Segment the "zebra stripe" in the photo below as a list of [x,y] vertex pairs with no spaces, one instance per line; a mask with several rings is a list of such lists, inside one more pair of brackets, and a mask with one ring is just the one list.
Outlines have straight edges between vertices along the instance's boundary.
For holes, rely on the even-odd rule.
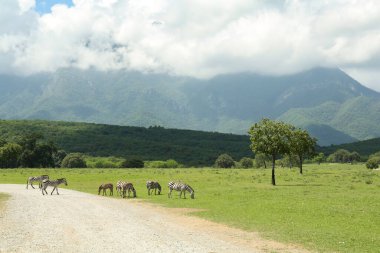
[[27,183],[26,187],[28,190],[28,185],[30,184],[33,189],[35,189],[33,185],[33,182],[39,182],[39,186],[40,190],[42,186],[42,181],[45,179],[49,179],[49,176],[47,175],[43,175],[39,176],[36,176],[38,177],[32,176],[27,179]]
[[161,193],[161,187],[159,183],[155,181],[147,181],[146,184],[146,186],[148,190],[148,195],[151,195],[151,189],[153,192],[153,189],[156,196],[156,191],[158,188],[158,195],[162,194]]
[[126,193],[128,192],[128,199],[130,196],[130,192],[133,192],[133,196],[135,199],[136,195],[136,191],[132,183],[127,182],[123,181],[118,181],[116,186],[118,193],[119,191],[120,196],[124,198],[126,197]]
[[189,192],[192,199],[194,199],[194,194],[195,192],[190,185],[180,182],[176,182],[172,181],[168,183],[169,190],[168,197],[171,198],[171,194],[173,190],[179,191],[180,192],[179,196],[181,199],[182,193],[184,194],[184,198],[186,198],[186,191],[188,191]]
[[67,182],[65,178],[60,178],[62,179],[52,180],[44,179],[42,182],[42,188],[41,186],[42,194],[45,195],[44,192],[48,195],[47,191],[46,190],[47,187],[50,186],[54,187],[51,193],[51,196],[56,189],[57,195],[59,195],[58,190],[58,185],[62,184],[64,183],[67,187]]

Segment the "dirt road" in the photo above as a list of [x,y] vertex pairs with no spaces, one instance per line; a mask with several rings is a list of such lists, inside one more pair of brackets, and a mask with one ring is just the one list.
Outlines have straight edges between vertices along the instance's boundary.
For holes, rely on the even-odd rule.
[[256,234],[234,229],[198,218],[185,216],[181,211],[164,208],[130,199],[115,199],[59,188],[60,195],[43,196],[39,190],[25,189],[25,185],[0,185],[0,192],[11,194],[10,198],[6,203],[5,209],[0,213],[0,252],[134,252],[267,252],[306,252],[298,248],[262,239]]

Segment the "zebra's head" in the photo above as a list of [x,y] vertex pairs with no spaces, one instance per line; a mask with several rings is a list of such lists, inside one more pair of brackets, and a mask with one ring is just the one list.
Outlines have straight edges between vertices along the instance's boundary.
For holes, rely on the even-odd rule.
[[193,191],[190,196],[191,196],[192,199],[194,199],[194,191]]
[[132,187],[133,197],[136,198],[137,194],[136,196],[136,191],[134,187]]
[[65,184],[66,187],[68,185],[66,179],[64,178],[60,178],[62,179],[58,179],[60,182]]
[[161,186],[157,181],[158,194],[160,195],[161,193]]

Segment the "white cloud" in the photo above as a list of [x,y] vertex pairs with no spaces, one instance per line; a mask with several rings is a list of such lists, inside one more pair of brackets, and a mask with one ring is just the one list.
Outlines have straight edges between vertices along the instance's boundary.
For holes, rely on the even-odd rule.
[[23,13],[30,10],[31,9],[35,6],[35,0],[18,0],[19,7],[20,9],[20,13]]
[[238,0],[234,1],[224,0],[194,1],[158,0],[143,1],[135,0],[74,0],[74,6],[57,5],[52,8],[52,12],[41,16],[31,10],[35,3],[31,0],[19,0],[17,5],[13,0],[4,0],[7,11],[0,10],[0,21],[6,19],[15,21],[10,25],[0,22],[0,69],[5,72],[31,73],[41,71],[53,71],[61,67],[72,66],[82,68],[94,67],[104,70],[124,68],[145,71],[169,72],[175,74],[208,77],[223,73],[246,71],[277,75],[296,72],[318,66],[337,67],[348,69],[357,76],[373,88],[380,90],[376,76],[380,66],[380,1],[374,0],[361,1],[347,0],[325,1],[290,0],[284,1]]

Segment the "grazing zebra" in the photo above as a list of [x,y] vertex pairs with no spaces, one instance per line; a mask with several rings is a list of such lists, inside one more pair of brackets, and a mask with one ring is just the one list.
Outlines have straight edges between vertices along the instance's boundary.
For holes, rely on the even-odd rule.
[[146,186],[148,190],[148,195],[151,195],[151,190],[153,191],[154,188],[154,192],[156,196],[156,191],[158,188],[158,195],[162,194],[161,193],[161,187],[159,183],[154,181],[147,181],[146,184]]
[[65,178],[59,178],[61,179],[54,180],[44,179],[42,182],[42,186],[41,191],[42,189],[42,194],[45,195],[44,192],[48,195],[46,189],[48,186],[52,186],[54,187],[52,193],[51,191],[51,196],[55,189],[57,193],[57,195],[59,195],[58,190],[58,185],[62,184],[63,182],[67,187],[67,182]]
[[103,190],[103,196],[108,194],[106,194],[106,189],[109,189],[110,191],[110,196],[114,195],[113,194],[113,184],[111,183],[106,183],[108,184],[103,184],[99,186],[98,195],[100,195],[100,191]]
[[124,182],[119,180],[118,182],[117,180],[116,189],[120,197],[122,197],[122,193],[123,183],[126,183]]
[[39,188],[43,187],[42,186],[42,181],[45,179],[49,179],[49,176],[47,175],[43,175],[36,177],[32,176],[27,179],[27,183],[26,187],[28,190],[28,185],[30,184],[33,189],[35,189],[33,185],[33,182],[39,182]]
[[171,194],[173,190],[180,191],[179,197],[181,198],[183,192],[184,196],[185,199],[186,197],[186,191],[188,191],[189,192],[192,199],[194,199],[194,193],[195,193],[193,189],[188,185],[184,183],[180,182],[174,182],[172,181],[168,183],[169,190],[168,197],[171,198]]
[[130,193],[132,190],[134,199],[136,196],[136,191],[132,183],[123,182],[122,188],[123,198],[127,197],[126,196],[126,192],[128,191],[128,198],[130,197]]

